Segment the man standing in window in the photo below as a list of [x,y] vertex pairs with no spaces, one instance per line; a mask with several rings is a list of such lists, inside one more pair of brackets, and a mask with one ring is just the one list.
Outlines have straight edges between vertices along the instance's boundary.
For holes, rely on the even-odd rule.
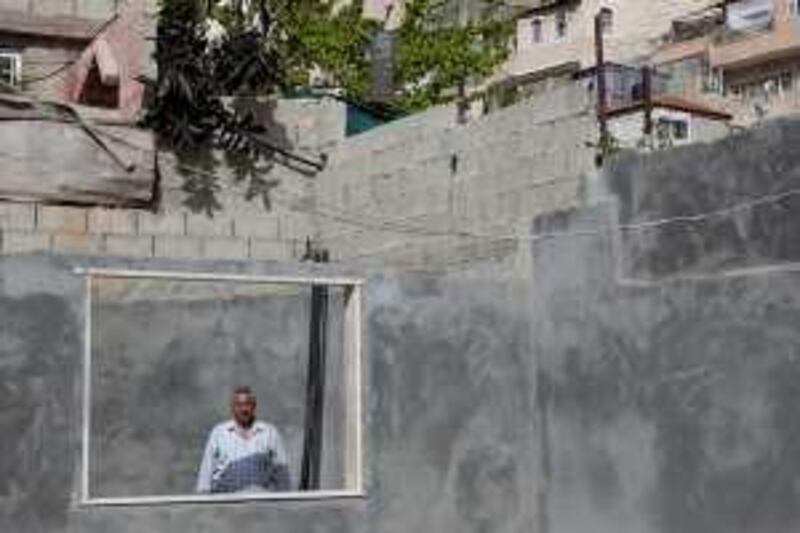
[[198,475],[196,491],[202,493],[285,491],[290,489],[290,478],[287,457],[280,434],[274,426],[255,419],[256,397],[250,387],[238,387],[233,392],[231,404],[233,419],[216,425],[210,433]]

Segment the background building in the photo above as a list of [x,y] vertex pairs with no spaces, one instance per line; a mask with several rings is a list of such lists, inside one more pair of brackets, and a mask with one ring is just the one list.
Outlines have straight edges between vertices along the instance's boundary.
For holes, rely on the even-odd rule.
[[[738,122],[745,125],[768,116],[778,116],[800,110],[800,3],[796,0],[736,0],[727,2],[714,12],[709,12],[695,21],[675,21],[672,39],[654,55],[653,60],[661,70],[672,74],[674,89],[689,94],[700,95],[710,101],[717,101],[733,113]],[[682,25],[695,30],[687,32],[674,31]]]
[[120,111],[127,118],[133,117],[141,107],[145,88],[138,78],[148,67],[152,44],[147,38],[154,26],[150,13],[156,3],[149,0],[107,0],[46,2],[42,0],[4,0],[0,5],[0,80],[7,90],[19,90],[42,97]]
[[540,0],[537,5],[525,11],[517,20],[517,26],[515,50],[506,68],[507,73],[513,76],[519,76],[576,62],[581,69],[595,64],[594,18],[599,12],[602,16],[606,56],[606,60],[623,63],[640,62],[647,58],[659,45],[663,36],[669,32],[673,20],[717,3],[715,0],[649,0],[645,2],[638,0]]

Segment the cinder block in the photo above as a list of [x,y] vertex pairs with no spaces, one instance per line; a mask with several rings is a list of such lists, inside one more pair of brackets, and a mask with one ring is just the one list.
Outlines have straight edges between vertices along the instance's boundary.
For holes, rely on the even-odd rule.
[[106,246],[105,251],[107,255],[127,257],[151,257],[153,254],[153,244],[155,237],[149,236],[128,236],[110,235],[106,237]]
[[254,237],[268,239],[276,239],[279,234],[279,217],[276,215],[262,216],[238,216],[234,218],[233,223],[234,235],[238,237]]
[[51,249],[52,253],[79,254],[87,254],[92,255],[103,254],[105,249],[104,244],[104,238],[101,236],[64,233],[62,234],[54,234],[52,238]]
[[158,236],[162,235],[173,236],[181,236],[186,234],[186,213],[168,213],[170,214],[139,212],[139,226],[138,231],[139,235],[153,235]]
[[0,252],[4,255],[10,255],[46,251],[50,251],[50,235],[39,232],[24,232],[3,230],[0,234]]
[[301,214],[291,213],[281,216],[279,224],[279,236],[280,240],[299,240],[303,241],[308,237],[314,237],[314,225],[309,215]]
[[92,234],[133,235],[137,233],[138,220],[138,212],[132,210],[120,209],[114,209],[96,208],[90,210],[88,216],[88,232]]
[[87,228],[88,210],[83,208],[60,206],[37,206],[38,212],[38,229],[53,233],[77,235],[86,234]]
[[158,257],[184,258],[202,258],[202,239],[194,237],[156,236],[154,244],[155,256]]
[[237,238],[229,237],[227,238],[205,238],[203,242],[203,253],[205,258],[222,259],[248,259],[248,242],[246,238]]
[[212,218],[202,214],[188,214],[186,220],[186,234],[193,236],[222,237],[229,237],[233,236],[233,220],[228,216],[217,215]]
[[32,231],[35,227],[36,214],[35,213],[36,208],[35,204],[29,203],[18,203],[4,202],[0,204],[0,229],[11,230],[19,230]]
[[250,258],[256,260],[267,261],[271,260],[278,261],[283,261],[292,259],[295,253],[295,245],[293,241],[287,240],[277,240],[252,238],[250,241]]

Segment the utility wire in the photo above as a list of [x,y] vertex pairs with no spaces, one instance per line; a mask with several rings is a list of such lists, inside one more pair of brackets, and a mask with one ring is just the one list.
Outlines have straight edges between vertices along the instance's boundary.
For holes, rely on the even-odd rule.
[[[578,238],[592,236],[606,236],[610,230],[627,231],[641,231],[679,224],[691,225],[705,222],[711,219],[727,216],[746,209],[757,208],[766,205],[773,205],[800,194],[800,188],[794,188],[782,192],[751,198],[712,210],[624,224],[615,224],[599,230],[580,230],[539,233],[527,235],[520,234],[478,233],[467,231],[439,231],[402,224],[398,221],[369,222],[362,217],[354,218],[348,214],[324,211],[317,208],[306,208],[295,205],[292,200],[275,198],[278,203],[286,206],[289,210],[317,216],[345,224],[358,227],[372,231],[397,233],[429,238],[464,238],[477,240],[514,241],[535,241],[568,238]],[[219,174],[182,163],[172,154],[166,154],[175,159],[180,169],[188,173],[207,176],[219,179]]]
[[[752,198],[713,210],[624,224],[615,224],[599,230],[583,230],[537,233],[529,235],[511,234],[484,234],[468,232],[436,231],[420,231],[403,228],[397,228],[398,232],[415,234],[428,237],[464,237],[478,239],[531,241],[592,236],[603,236],[608,235],[609,230],[630,231],[642,231],[677,224],[693,224],[705,222],[710,219],[727,216],[742,210],[755,208],[765,205],[773,205],[800,194],[800,188],[794,188],[781,192]],[[343,217],[313,209],[304,210],[297,209],[310,213],[373,229],[388,229],[383,227],[376,227],[348,217]],[[196,170],[186,166],[187,171]]]
[[[77,63],[81,59],[82,53],[74,58],[62,63],[60,66],[49,72],[35,77],[21,80],[21,85],[24,87],[51,79],[58,75]],[[94,41],[97,37],[119,18],[119,14],[117,11],[116,13],[96,27],[95,29],[88,38],[90,43]]]
[[[289,209],[316,215],[347,224],[371,230],[388,231],[430,237],[463,237],[477,239],[508,240],[518,240],[533,241],[547,239],[569,237],[577,237],[606,234],[609,228],[624,231],[637,231],[679,223],[690,224],[702,222],[715,217],[724,216],[737,211],[766,204],[773,204],[800,193],[800,189],[792,189],[781,193],[755,198],[711,211],[626,224],[621,224],[599,231],[595,230],[543,233],[529,235],[507,234],[485,234],[463,231],[432,231],[424,228],[405,226],[397,222],[385,221],[378,223],[370,223],[344,215],[326,212],[316,209],[305,209],[290,205]],[[82,118],[67,106],[59,104],[63,111],[64,107],[72,111],[72,120],[85,131],[90,130],[95,134],[90,136],[95,142],[99,142],[98,136],[120,137],[94,130],[84,122]],[[190,173],[210,175],[216,179],[221,178],[217,174],[182,163],[176,158],[182,169]],[[128,171],[130,167],[114,155],[113,159]],[[554,181],[541,183],[555,185],[560,183]],[[108,152],[107,147],[100,141],[101,147]],[[139,149],[135,144],[129,143]]]

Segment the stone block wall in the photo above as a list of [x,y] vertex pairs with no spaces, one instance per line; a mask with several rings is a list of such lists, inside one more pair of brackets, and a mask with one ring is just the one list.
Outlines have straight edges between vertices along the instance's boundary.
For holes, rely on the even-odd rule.
[[580,176],[593,168],[594,150],[590,146],[597,133],[588,93],[577,83],[539,96],[532,100],[474,120],[463,126],[456,123],[456,110],[447,106],[379,128],[344,142],[334,153],[329,168],[319,178],[316,189],[316,214],[320,222],[320,238],[337,259],[386,261],[405,266],[452,265],[467,259],[508,256],[517,249],[517,240],[507,238],[535,214],[576,204]]
[[[246,200],[246,185],[236,182],[223,163],[216,172],[220,175],[218,198],[222,208],[211,217],[203,213],[194,213],[185,206],[184,177],[179,173],[173,158],[163,155],[160,159],[160,201],[155,211],[140,209],[123,209],[0,202],[0,255],[40,252],[145,258],[152,257],[257,260],[290,260],[300,258],[304,251],[306,239],[317,234],[312,208],[315,176],[307,176],[280,164],[275,165],[265,178],[278,183],[271,191],[269,210],[260,199]],[[311,159],[331,150],[344,134],[344,114],[342,105],[332,100],[315,101],[298,100],[282,102],[275,110],[275,120],[284,126],[283,135],[296,151]]]
[[40,251],[112,256],[257,260],[288,260],[300,258],[310,237],[329,250],[334,260],[386,262],[406,267],[447,268],[476,259],[513,257],[518,249],[517,232],[537,213],[576,205],[581,176],[593,168],[596,128],[590,95],[577,83],[543,94],[530,101],[458,125],[454,107],[444,106],[344,139],[345,106],[334,100],[286,100],[274,109],[274,121],[281,138],[307,159],[328,158],[325,170],[311,176],[277,163],[265,178],[277,182],[269,195],[269,210],[257,199],[246,201],[247,184],[237,183],[223,163],[214,172],[221,175],[217,196],[223,208],[212,217],[191,212],[185,205],[184,178],[169,155],[161,156],[158,212],[0,203],[0,254]]

